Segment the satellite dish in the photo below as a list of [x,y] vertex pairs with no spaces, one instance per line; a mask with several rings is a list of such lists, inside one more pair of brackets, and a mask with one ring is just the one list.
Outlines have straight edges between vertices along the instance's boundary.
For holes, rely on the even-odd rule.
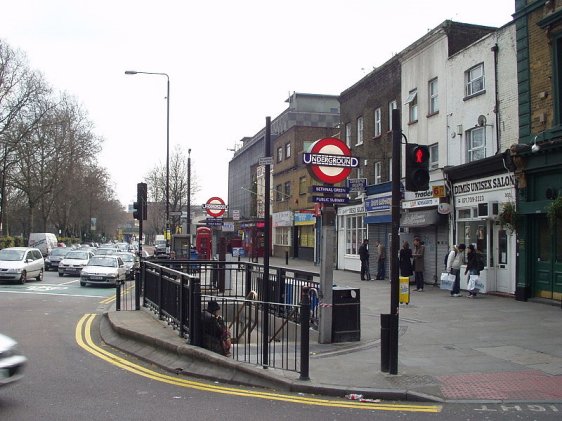
[[480,126],[481,127],[486,125],[486,117],[484,115],[480,115],[478,118],[478,126]]

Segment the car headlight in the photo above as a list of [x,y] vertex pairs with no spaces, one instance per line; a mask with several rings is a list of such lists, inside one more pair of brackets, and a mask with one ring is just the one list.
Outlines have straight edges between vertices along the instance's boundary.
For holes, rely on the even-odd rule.
[[107,277],[110,278],[116,278],[117,276],[117,274],[113,273],[112,274],[108,274]]
[[11,268],[13,269],[8,269],[7,273],[21,273],[23,269],[21,268]]
[[59,268],[63,268],[67,265],[65,263],[61,262],[59,262]]

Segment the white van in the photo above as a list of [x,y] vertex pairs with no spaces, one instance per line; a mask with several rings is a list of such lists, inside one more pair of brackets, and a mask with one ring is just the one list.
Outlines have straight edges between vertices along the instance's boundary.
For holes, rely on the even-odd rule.
[[44,256],[48,256],[53,248],[56,248],[58,243],[57,237],[51,233],[30,233],[29,238],[28,247],[38,248]]

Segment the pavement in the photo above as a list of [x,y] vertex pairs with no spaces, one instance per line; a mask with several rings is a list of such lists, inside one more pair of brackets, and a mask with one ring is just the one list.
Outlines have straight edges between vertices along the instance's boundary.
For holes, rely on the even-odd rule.
[[[350,393],[360,394],[369,399],[452,402],[512,403],[517,402],[562,404],[562,310],[558,301],[551,305],[541,302],[518,302],[513,297],[484,294],[469,299],[465,290],[463,297],[450,297],[449,292],[427,284],[422,292],[411,291],[409,304],[400,304],[399,314],[398,374],[392,375],[380,371],[380,315],[390,313],[390,281],[360,281],[359,273],[334,269],[334,285],[360,289],[361,341],[321,344],[311,338],[310,349],[310,380],[299,380],[299,374],[270,368],[266,369],[237,361],[188,344],[170,327],[145,309],[138,311],[106,311],[100,325],[101,338],[110,345],[171,371],[227,383],[265,387],[289,391],[342,397]],[[269,265],[319,272],[320,268],[311,262],[291,258],[286,266],[285,260],[272,257]]]

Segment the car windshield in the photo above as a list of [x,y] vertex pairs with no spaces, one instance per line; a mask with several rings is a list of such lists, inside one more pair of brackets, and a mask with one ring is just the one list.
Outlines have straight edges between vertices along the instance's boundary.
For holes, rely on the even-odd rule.
[[97,256],[93,256],[90,260],[88,265],[91,266],[112,267],[117,267],[117,260],[113,258],[107,257]]
[[74,251],[76,252],[71,252],[67,254],[66,259],[86,260],[90,259],[89,258],[89,254],[86,252],[78,251]]
[[52,250],[51,253],[52,256],[63,256],[70,252],[64,248],[56,248]]
[[97,255],[106,255],[115,254],[117,251],[115,249],[105,248],[101,248],[103,249],[99,249],[94,253]]
[[133,262],[134,260],[134,256],[129,254],[119,254],[119,255],[125,263],[126,262]]
[[5,261],[18,261],[22,260],[25,252],[22,250],[18,250],[2,249],[4,250],[0,250],[0,260]]

